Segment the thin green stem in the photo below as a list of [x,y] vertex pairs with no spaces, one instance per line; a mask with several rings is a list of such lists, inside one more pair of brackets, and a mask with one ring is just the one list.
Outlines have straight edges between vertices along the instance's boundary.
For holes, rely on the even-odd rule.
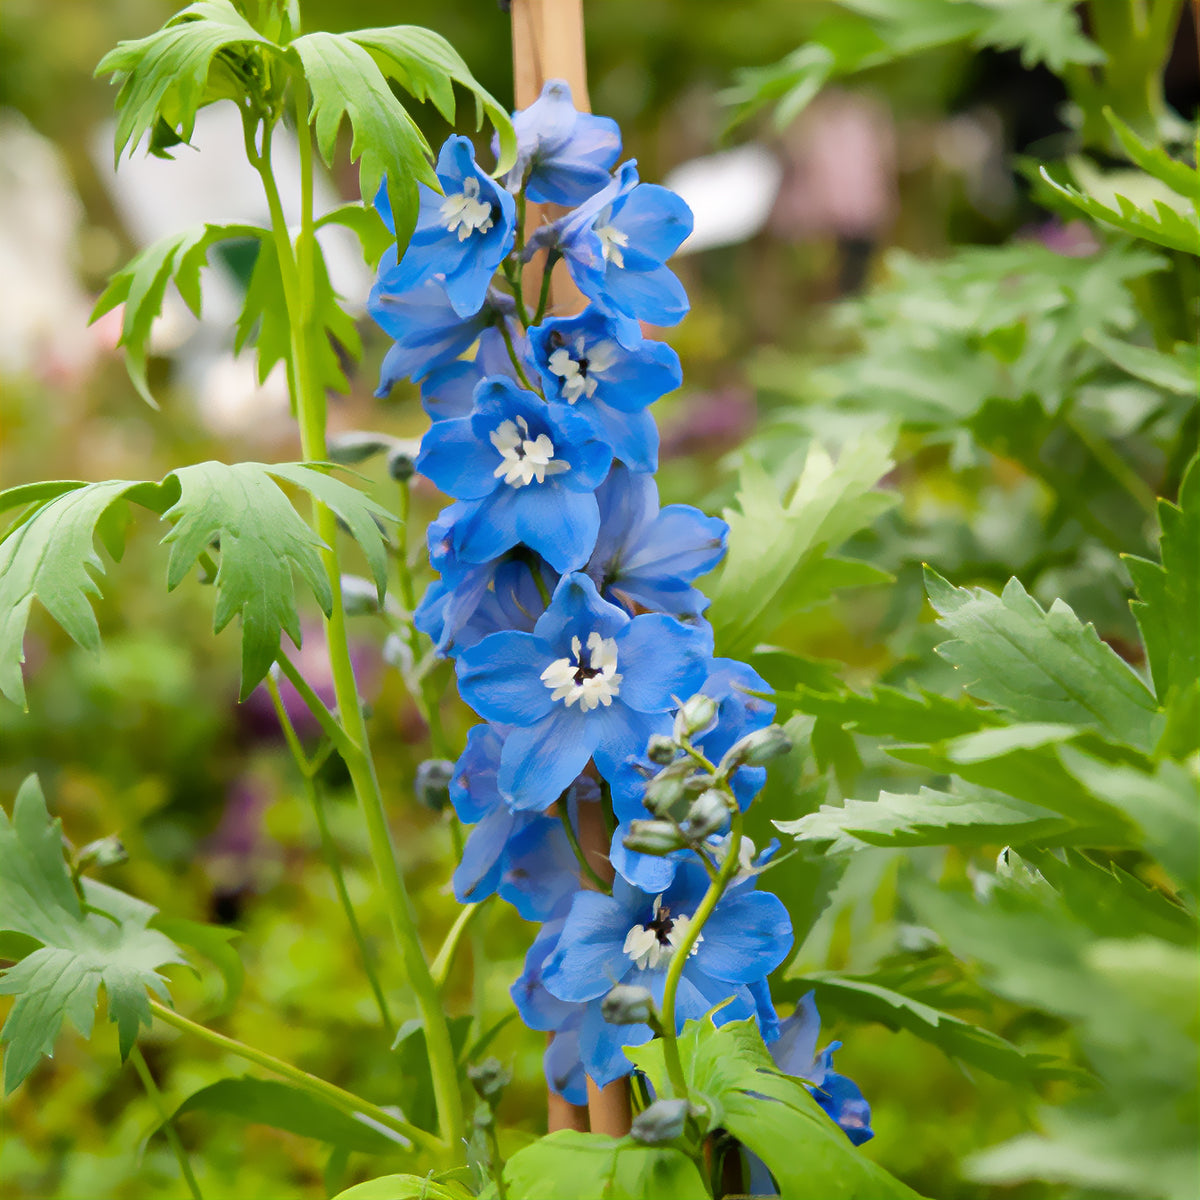
[[490,1173],[496,1186],[498,1200],[507,1200],[507,1192],[504,1177],[504,1161],[501,1154],[494,1118],[488,1126],[488,1137],[490,1145]]
[[430,970],[439,989],[445,986],[465,932],[488,903],[490,896],[482,901],[464,906],[446,936]]
[[[440,998],[421,945],[414,908],[398,864],[387,821],[351,659],[342,591],[336,515],[323,504],[315,503],[315,527],[323,545],[321,559],[329,581],[332,605],[324,626],[341,729],[327,731],[345,762],[366,826],[372,860],[384,894],[389,918],[423,1020],[440,1128],[446,1142],[457,1147],[464,1138],[465,1124],[455,1059]],[[262,178],[270,210],[290,325],[296,408],[303,456],[310,462],[327,458],[325,394],[309,355],[318,331],[311,328],[314,292],[313,151],[306,110],[308,88],[301,71],[293,77],[293,96],[299,148],[301,184],[301,225],[294,256],[269,160],[270,132],[264,133],[264,150],[254,163]]]
[[1072,414],[1065,417],[1065,422],[1078,439],[1118,485],[1123,488],[1148,516],[1153,516],[1156,510],[1156,498],[1153,491],[1129,465],[1103,436],[1099,436],[1087,427],[1086,422],[1078,419]]
[[301,673],[281,649],[276,661],[282,673],[291,683],[333,744],[343,756],[352,749],[346,732]]
[[610,885],[603,880],[587,860],[585,856],[576,832],[572,825],[565,796],[559,798],[556,807],[564,830],[571,847],[579,863],[582,872],[600,892],[611,893]]
[[541,572],[536,564],[531,567],[531,574],[543,605],[548,608],[551,602],[551,597],[546,583],[542,576]]
[[139,1047],[135,1045],[130,1052],[129,1058],[141,1080],[146,1091],[158,1111],[162,1122],[161,1127],[174,1154],[193,1200],[205,1200],[191,1167],[187,1153],[183,1146],[173,1122],[173,1115],[151,1073]]
[[157,1000],[150,999],[152,1014],[160,1020],[217,1048],[257,1065],[286,1080],[308,1094],[326,1101],[351,1116],[364,1116],[431,1152],[441,1156],[448,1148],[432,1134],[396,1117],[388,1111],[257,1048],[241,1042],[188,1019]]
[[411,617],[416,607],[415,587],[409,562],[408,529],[411,505],[411,499],[409,483],[405,481],[399,484],[399,506],[396,551],[398,586],[401,601],[407,615],[406,622],[409,629],[413,629]]
[[545,263],[543,269],[543,273],[537,309],[533,322],[534,326],[540,324],[545,314],[549,299],[553,270],[561,255],[556,249],[548,249]]
[[537,391],[529,379],[516,353],[512,338],[505,321],[501,321],[499,327],[501,331],[510,360],[518,377],[528,391]]
[[730,842],[720,869],[692,916],[683,938],[672,955],[665,980],[661,1010],[662,1035],[664,1058],[672,1093],[675,1098],[686,1099],[688,1092],[678,1045],[676,1018],[676,996],[683,970],[693,949],[700,937],[702,930],[738,869],[742,834],[742,815],[735,810],[732,816]]
[[524,301],[519,264],[510,256],[502,264],[505,277],[512,289],[518,315],[525,328],[529,328],[531,323]]

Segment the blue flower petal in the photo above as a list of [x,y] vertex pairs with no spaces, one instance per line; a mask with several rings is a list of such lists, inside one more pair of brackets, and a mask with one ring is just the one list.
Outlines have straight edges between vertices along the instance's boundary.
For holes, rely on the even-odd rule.
[[631,913],[616,897],[583,890],[575,896],[556,946],[545,962],[541,979],[549,992],[561,1000],[576,1002],[592,1000],[602,996],[635,969],[632,961],[623,951],[624,941],[632,923]]
[[[500,790],[514,809],[542,811],[552,804],[583,770],[594,753],[600,730],[599,723],[590,719],[576,707],[569,708],[554,702],[554,711],[529,727],[513,729],[505,743],[498,780]],[[538,683],[547,698],[552,694],[539,679]]]
[[529,725],[544,718],[552,709],[551,693],[540,677],[547,658],[544,646],[535,635],[514,631],[494,634],[462,653],[456,664],[461,696],[472,708],[486,719],[504,724]]
[[697,953],[697,965],[714,979],[749,984],[768,975],[782,963],[791,947],[793,939],[791,921],[782,903],[772,893],[756,892],[728,893],[714,911],[705,927],[705,938]]
[[664,712],[676,707],[676,699],[683,700],[695,693],[706,676],[711,646],[709,631],[683,625],[672,617],[656,613],[636,616],[618,637],[618,668],[623,674],[620,696],[624,704],[642,713]]
[[583,1106],[587,1103],[586,1075],[581,1058],[580,1047],[580,1030],[583,1014],[581,1009],[570,1017],[565,1024],[554,1033],[547,1046],[543,1058],[544,1071],[548,1087],[572,1104]]
[[477,500],[488,496],[501,486],[493,471],[500,456],[490,442],[480,442],[470,419],[455,419],[438,422],[426,433],[416,460],[416,470],[427,477],[444,493],[460,500]]
[[585,1009],[580,1031],[580,1048],[586,1073],[601,1087],[632,1073],[633,1064],[624,1053],[624,1047],[642,1045],[651,1040],[653,1034],[648,1025],[613,1025],[604,1021],[598,1004],[592,1004]]

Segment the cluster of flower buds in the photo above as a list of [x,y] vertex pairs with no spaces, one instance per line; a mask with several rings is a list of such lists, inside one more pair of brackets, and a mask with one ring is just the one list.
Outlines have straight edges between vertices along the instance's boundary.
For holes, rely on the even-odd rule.
[[[648,407],[682,382],[678,355],[642,328],[676,324],[688,310],[686,293],[666,262],[691,230],[691,213],[678,195],[639,180],[634,162],[620,164],[621,134],[613,121],[574,110],[566,84],[551,80],[536,103],[514,116],[519,160],[501,181],[479,168],[469,139],[451,136],[436,163],[441,193],[423,187],[415,232],[403,256],[386,254],[367,308],[394,342],[383,363],[380,395],[404,377],[416,381],[431,422],[413,466],[454,501],[428,527],[430,559],[439,576],[418,605],[415,624],[456,667],[461,696],[481,717],[452,772],[447,791],[459,819],[473,826],[454,876],[456,895],[468,903],[497,892],[540,928],[512,994],[528,1026],[553,1033],[544,1061],[550,1086],[573,1102],[584,1103],[586,1075],[602,1086],[632,1071],[623,1047],[646,1042],[658,1029],[666,972],[680,946],[688,942],[675,1008],[678,1024],[719,1007],[717,1021],[755,1018],[768,1042],[779,1033],[766,979],[791,948],[791,924],[779,899],[754,887],[774,845],[760,855],[730,825],[764,785],[766,760],[788,749],[764,680],[745,663],[715,657],[706,599],[693,584],[723,557],[728,527],[687,504],[660,507],[655,482],[660,437]],[[740,861],[702,928],[690,926],[715,869],[736,841]],[[549,276],[560,261],[589,303],[579,314],[554,311]],[[528,202],[568,209],[525,236]],[[423,771],[422,796],[442,796],[445,767]],[[538,255],[544,268],[536,299],[522,288]],[[607,858],[580,832],[609,828]],[[375,203],[392,228],[386,190]]]

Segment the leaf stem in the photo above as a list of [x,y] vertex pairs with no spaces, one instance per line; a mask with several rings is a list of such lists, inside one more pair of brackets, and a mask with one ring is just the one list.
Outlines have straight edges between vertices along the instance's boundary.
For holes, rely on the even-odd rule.
[[529,315],[524,302],[519,266],[511,256],[503,261],[503,269],[506,279],[512,289],[518,315],[523,325],[528,329],[530,325]]
[[676,997],[683,970],[704,926],[736,873],[740,859],[740,846],[742,835],[742,814],[735,809],[731,819],[730,842],[720,869],[692,916],[682,941],[675,949],[669,964],[664,986],[661,1014],[664,1059],[672,1092],[675,1098],[687,1099],[688,1091],[678,1046],[676,1014]]
[[499,325],[506,347],[509,356],[515,371],[520,380],[527,390],[537,393],[538,391],[530,381],[516,353],[512,338],[505,321],[501,320]]
[[317,766],[307,756],[284,705],[274,675],[268,673],[267,686],[286,740],[301,775],[306,796],[314,812],[324,857],[331,874],[348,925],[358,948],[361,962],[377,1004],[384,1028],[394,1037],[395,1027],[370,954],[347,889],[336,845],[329,829],[323,801],[315,779]]
[[560,252],[552,248],[547,250],[547,256],[544,266],[537,309],[533,321],[533,325],[540,325],[545,315],[549,299],[553,270],[560,256]]
[[183,1146],[173,1121],[173,1115],[154,1079],[139,1047],[135,1045],[128,1056],[161,1118],[161,1127],[174,1154],[193,1200],[205,1200],[191,1167],[187,1153]]
[[575,855],[582,871],[592,883],[598,891],[611,895],[611,886],[603,880],[588,861],[585,856],[576,832],[571,822],[565,793],[558,801],[556,805],[559,817],[571,848]]
[[396,1117],[388,1111],[309,1073],[266,1052],[192,1021],[157,1000],[150,999],[152,1014],[160,1020],[215,1047],[261,1067],[286,1080],[308,1094],[326,1101],[352,1117],[366,1117],[440,1157],[447,1147],[429,1132]]
[[291,683],[333,744],[343,756],[350,748],[349,739],[334,715],[324,703],[298,669],[281,649],[276,660],[282,673]]
[[464,933],[492,898],[488,897],[482,901],[464,906],[446,936],[430,969],[436,984],[440,989],[445,986]]

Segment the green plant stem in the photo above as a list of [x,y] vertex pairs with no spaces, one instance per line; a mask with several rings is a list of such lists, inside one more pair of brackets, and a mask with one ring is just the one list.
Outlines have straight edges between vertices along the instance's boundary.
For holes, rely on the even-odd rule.
[[672,955],[665,980],[661,1010],[662,1036],[665,1063],[673,1097],[686,1100],[688,1091],[678,1047],[676,1019],[676,997],[683,970],[702,930],[738,869],[742,831],[742,816],[735,808],[731,821],[730,843],[720,870],[693,914],[683,939]]
[[490,1173],[495,1184],[498,1200],[507,1200],[507,1192],[504,1177],[504,1161],[501,1154],[494,1118],[488,1127],[487,1135],[490,1145]]
[[596,889],[604,893],[611,893],[611,887],[599,875],[587,860],[583,851],[576,832],[572,826],[565,795],[559,798],[556,807],[564,830],[571,847],[579,863],[581,870],[592,883]]
[[478,915],[489,903],[491,896],[482,901],[464,906],[447,934],[431,967],[431,972],[439,988],[445,987],[464,933],[473,923]]
[[1156,511],[1156,498],[1153,491],[1117,452],[1106,438],[1093,433],[1082,420],[1077,419],[1072,414],[1065,417],[1065,423],[1095,459],[1118,485],[1122,487],[1147,515],[1152,517]]
[[324,857],[331,874],[348,925],[358,948],[361,962],[377,1004],[384,1028],[393,1037],[396,1031],[364,937],[347,889],[337,848],[328,825],[324,805],[315,777],[318,766],[306,754],[280,696],[277,683],[272,674],[268,674],[267,686],[287,743],[303,780],[304,791],[314,813]]
[[518,315],[523,325],[528,329],[531,324],[528,312],[524,302],[522,285],[520,275],[520,265],[511,256],[503,261],[502,267],[507,281],[512,289]]
[[158,1019],[215,1047],[261,1067],[286,1080],[304,1092],[327,1102],[351,1116],[365,1116],[427,1150],[442,1157],[448,1148],[432,1134],[396,1117],[388,1111],[257,1048],[241,1042],[190,1020],[157,1000],[150,999],[152,1014]]
[[537,309],[533,322],[534,325],[540,324],[545,314],[549,298],[553,270],[558,260],[561,256],[557,250],[548,249],[544,267]]
[[282,649],[276,659],[282,673],[296,689],[301,698],[339,753],[344,753],[350,746],[344,731],[333,714],[317,695],[311,686],[287,656]]
[[[450,1145],[460,1146],[466,1132],[456,1063],[439,994],[420,943],[415,912],[395,855],[369,743],[351,657],[342,595],[336,515],[323,504],[315,505],[315,528],[324,546],[320,555],[329,580],[332,597],[331,611],[324,621],[342,738],[335,741],[348,771],[366,826],[372,859],[384,895],[391,924],[423,1022],[441,1134]],[[306,110],[308,90],[301,72],[292,80],[301,172],[301,226],[294,256],[275,181],[270,168],[270,132],[263,132],[263,150],[256,163],[266,194],[277,247],[291,333],[291,357],[295,373],[295,402],[304,459],[323,462],[327,456],[325,395],[308,356],[316,332],[311,325],[314,290],[313,151]]]
[[537,391],[529,379],[518,357],[506,322],[502,321],[499,325],[510,360],[520,380],[527,390],[535,392]]
[[162,1122],[161,1127],[174,1154],[193,1200],[205,1200],[191,1167],[188,1156],[174,1126],[173,1115],[151,1073],[139,1047],[135,1045],[131,1051],[129,1057],[147,1093],[158,1111]]

